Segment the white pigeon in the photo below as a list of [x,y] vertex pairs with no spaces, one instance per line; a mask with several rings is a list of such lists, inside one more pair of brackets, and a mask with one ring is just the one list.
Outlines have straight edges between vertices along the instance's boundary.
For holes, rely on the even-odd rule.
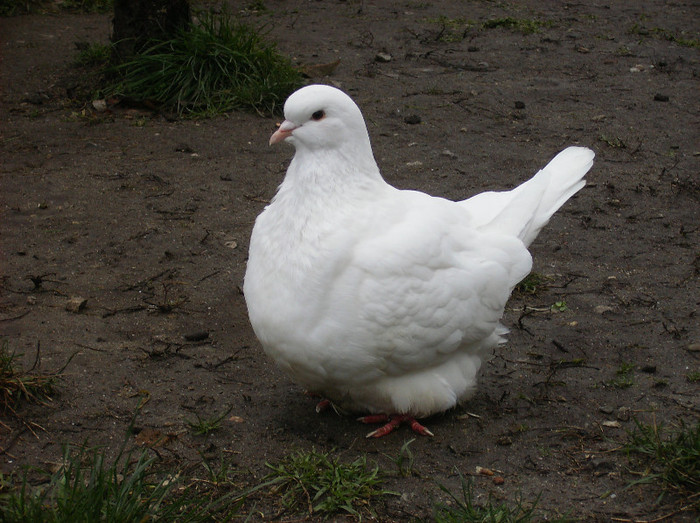
[[584,147],[568,147],[531,179],[511,191],[483,193],[459,203],[415,191],[397,189],[384,181],[376,164],[362,112],[347,94],[327,85],[309,85],[291,94],[284,106],[285,120],[270,138],[270,145],[286,140],[297,150],[274,199],[257,218],[252,233],[244,290],[251,324],[266,353],[297,383],[343,409],[370,414],[361,421],[388,423],[367,436],[384,436],[402,422],[409,422],[417,433],[433,435],[416,420],[447,410],[473,395],[480,366],[507,331],[499,322],[511,291],[531,270],[532,262],[527,248],[556,210],[585,185],[583,177],[593,164],[594,152]]

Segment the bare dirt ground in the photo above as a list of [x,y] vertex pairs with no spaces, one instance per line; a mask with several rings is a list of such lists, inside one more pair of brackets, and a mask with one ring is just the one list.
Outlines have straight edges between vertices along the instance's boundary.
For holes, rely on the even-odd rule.
[[[565,513],[584,520],[695,519],[698,513],[676,512],[683,502],[670,496],[657,505],[655,486],[626,487],[634,478],[626,455],[616,451],[635,422],[696,423],[700,412],[698,381],[700,328],[700,110],[698,30],[700,7],[693,1],[588,2],[526,1],[385,2],[269,0],[252,21],[271,24],[270,37],[300,64],[342,61],[332,76],[318,79],[349,91],[364,111],[379,166],[390,183],[458,200],[484,190],[509,188],[525,180],[566,145],[591,146],[598,155],[587,186],[558,213],[532,247],[536,272],[547,279],[535,294],[515,294],[504,319],[511,336],[483,369],[478,395],[462,407],[425,421],[436,436],[412,442],[413,475],[389,478],[388,488],[403,493],[373,507],[380,521],[430,519],[434,501],[445,498],[437,484],[459,491],[459,473],[473,478],[477,499],[538,500],[542,518]],[[40,343],[42,370],[59,369],[73,353],[56,397],[47,406],[27,406],[0,426],[1,470],[5,474],[24,464],[47,466],[60,459],[62,443],[118,446],[139,403],[146,401],[135,423],[142,432],[169,436],[159,455],[183,466],[224,452],[241,472],[241,485],[255,485],[267,472],[264,462],[277,460],[295,449],[333,451],[349,461],[364,453],[388,471],[411,434],[405,429],[378,440],[365,440],[366,427],[333,413],[315,414],[313,402],[265,357],[249,326],[241,287],[251,226],[281,180],[293,149],[266,145],[276,120],[242,112],[205,121],[172,121],[148,112],[121,109],[105,116],[71,105],[76,41],[108,42],[110,16],[58,14],[1,19],[0,237],[1,259],[0,333],[29,367]],[[230,409],[222,428],[207,438],[192,436],[185,420]],[[508,19],[546,21],[531,35],[512,27],[480,28],[485,21]],[[279,510],[274,495],[258,495],[255,517],[273,519]],[[475,474],[475,466],[494,468],[504,479],[502,486]],[[67,311],[66,304],[75,297],[87,300],[83,309]],[[376,61],[378,52],[390,55],[390,61]]]

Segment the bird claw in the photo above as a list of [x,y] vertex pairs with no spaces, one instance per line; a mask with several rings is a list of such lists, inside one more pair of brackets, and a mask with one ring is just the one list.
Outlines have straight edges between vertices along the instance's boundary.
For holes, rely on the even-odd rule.
[[426,427],[422,425],[416,420],[411,418],[410,423],[411,429],[417,434],[430,437],[434,437],[434,434]]
[[330,400],[326,399],[322,399],[317,403],[315,408],[316,412],[316,413],[320,413],[328,409],[332,404]]
[[378,414],[376,415],[370,415],[358,418],[358,421],[365,423],[378,423],[387,422],[385,425],[367,434],[366,438],[378,438],[387,435],[404,422],[409,423],[413,431],[420,435],[432,437],[435,436],[431,431],[422,425],[413,417],[406,415],[399,415],[389,416],[385,414]]

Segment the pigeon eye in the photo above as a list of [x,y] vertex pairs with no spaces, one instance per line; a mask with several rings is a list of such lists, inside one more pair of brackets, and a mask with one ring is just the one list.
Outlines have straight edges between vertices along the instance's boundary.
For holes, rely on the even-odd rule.
[[318,110],[311,115],[311,118],[316,121],[318,121],[324,118],[325,116],[325,112],[322,110]]

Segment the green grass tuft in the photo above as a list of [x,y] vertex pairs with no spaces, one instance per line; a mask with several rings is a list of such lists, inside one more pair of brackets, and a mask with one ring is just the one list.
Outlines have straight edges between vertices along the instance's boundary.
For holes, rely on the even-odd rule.
[[[635,457],[637,464],[643,466],[644,470],[637,473],[642,477],[632,484],[659,482],[665,494],[670,491],[684,495],[697,494],[700,490],[700,422],[696,421],[694,425],[687,426],[683,420],[676,431],[665,431],[663,426],[659,425],[654,421],[650,424],[645,424],[635,419],[635,429],[628,434],[628,441],[623,448],[630,458]],[[700,506],[700,501],[696,497],[694,504]]]
[[468,21],[463,18],[450,18],[444,15],[441,15],[436,18],[430,18],[426,20],[428,23],[435,24],[440,26],[440,31],[435,39],[444,42],[460,42],[466,38],[468,30],[472,28],[475,24],[471,21]]
[[693,372],[689,372],[686,376],[687,381],[693,383],[700,381],[700,371],[691,371]]
[[554,303],[550,306],[550,310],[553,312],[564,312],[568,310],[568,306],[564,300],[561,300]]
[[76,66],[85,67],[103,67],[108,66],[112,58],[113,48],[112,44],[86,43],[77,44],[78,46],[79,52],[74,61]]
[[358,458],[351,463],[342,463],[328,454],[314,451],[306,452],[299,451],[291,454],[276,464],[266,464],[273,471],[268,475],[266,485],[274,485],[275,491],[283,491],[282,500],[284,506],[291,510],[304,510],[311,514],[328,516],[338,512],[344,512],[360,517],[362,510],[371,513],[370,502],[375,498],[395,493],[382,489],[383,480],[378,467],[368,467],[365,456]]
[[10,352],[8,339],[1,339],[0,344],[0,414],[14,414],[21,402],[38,403],[45,403],[55,392],[55,387],[62,374],[63,369],[52,373],[44,373],[39,371],[40,361],[40,346],[37,346],[37,351],[34,363],[30,369],[25,371],[16,361],[18,356],[15,352]]
[[615,377],[605,383],[611,387],[619,389],[625,389],[631,387],[635,383],[633,374],[636,367],[635,365],[624,361],[615,372]]
[[404,442],[404,443],[400,449],[398,455],[395,457],[385,455],[394,462],[397,467],[398,474],[403,477],[408,477],[414,475],[414,469],[413,467],[415,458],[409,446],[416,440],[414,438]]
[[290,61],[277,52],[274,45],[265,41],[258,30],[236,20],[226,13],[219,15],[209,12],[199,14],[198,21],[182,31],[173,39],[157,43],[127,62],[116,67],[120,80],[111,90],[114,94],[137,100],[154,102],[171,109],[181,115],[210,116],[236,109],[251,109],[263,114],[279,113],[288,95],[303,84],[301,74]]
[[651,36],[671,42],[672,42],[683,47],[696,48],[700,48],[700,38],[689,36],[684,32],[679,35],[671,31],[661,27],[653,27],[649,28],[643,25],[636,23],[628,30],[629,34],[644,36]]
[[520,294],[537,295],[539,292],[548,288],[547,283],[548,278],[536,272],[532,272],[518,283],[513,291]]
[[461,482],[461,496],[456,495],[442,485],[438,487],[449,496],[452,502],[448,505],[440,503],[435,505],[433,521],[437,523],[465,523],[469,522],[478,523],[491,523],[495,522],[504,523],[525,523],[540,520],[535,518],[535,509],[540,497],[531,503],[525,503],[520,499],[516,499],[515,505],[511,507],[506,503],[495,503],[490,496],[486,503],[482,505],[475,504],[472,482],[466,480],[460,474]]
[[41,489],[31,489],[25,477],[20,489],[3,500],[1,513],[6,520],[21,522],[66,521],[137,521],[154,516],[172,486],[167,480],[149,481],[149,470],[154,460],[143,452],[137,456],[126,455],[124,460],[119,459],[108,466],[103,451],[80,449],[76,451],[70,447],[65,447],[62,466],[50,478],[48,486]]
[[196,414],[196,420],[186,420],[186,423],[195,435],[203,435],[205,436],[219,429],[223,420],[227,414],[231,412],[233,406],[231,406],[221,414],[203,418]]
[[38,471],[43,477],[39,487],[33,487],[28,478],[28,468],[16,485],[11,484],[13,477],[3,478],[0,490],[0,521],[10,521],[14,523],[64,523],[103,521],[121,522],[156,521],[174,522],[227,521],[239,512],[244,496],[233,492],[223,493],[214,485],[190,477],[185,485],[178,472],[159,470],[156,464],[156,457],[149,457],[148,451],[142,449],[125,452],[126,439],[116,458],[110,462],[104,449],[65,446],[61,465],[54,474]]

